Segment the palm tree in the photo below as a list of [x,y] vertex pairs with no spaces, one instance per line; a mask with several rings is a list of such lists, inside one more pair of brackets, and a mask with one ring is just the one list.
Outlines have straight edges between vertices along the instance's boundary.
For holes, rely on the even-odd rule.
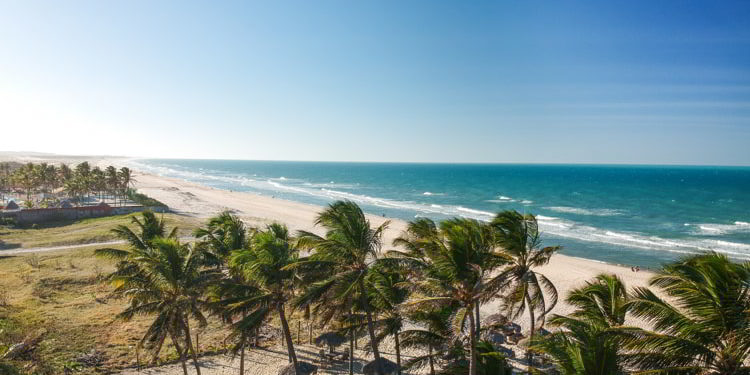
[[61,164],[59,168],[58,169],[58,179],[60,180],[61,184],[62,185],[63,185],[73,177],[73,172],[67,164]]
[[228,211],[225,211],[209,219],[205,227],[199,228],[194,231],[194,236],[204,242],[219,262],[224,263],[232,251],[245,248],[248,243],[248,230],[240,218]]
[[[296,373],[299,373],[299,367],[290,330],[286,316],[285,305],[291,297],[294,284],[295,272],[287,266],[297,261],[299,252],[294,240],[290,238],[287,227],[281,224],[271,224],[263,231],[256,233],[252,240],[250,248],[235,251],[231,256],[229,264],[232,270],[243,277],[256,290],[245,293],[246,297],[236,301],[236,297],[229,297],[227,304],[230,309],[235,308],[245,311],[252,309],[252,313],[246,316],[235,325],[235,330],[241,335],[245,335],[248,328],[254,328],[270,314],[277,313],[281,323],[284,337],[287,345],[289,360],[294,366]],[[246,283],[243,287],[248,288]]]
[[[513,210],[509,210],[498,213],[491,224],[496,233],[496,243],[513,259],[511,264],[498,276],[498,280],[506,283],[507,291],[503,298],[507,309],[507,314],[510,319],[515,319],[528,310],[530,322],[530,340],[533,341],[536,324],[539,323],[539,328],[543,327],[546,315],[553,309],[557,302],[557,291],[552,282],[542,274],[533,269],[547,264],[554,253],[560,250],[560,246],[541,247],[541,239],[536,218],[530,214],[525,215]],[[532,366],[532,350],[527,350],[529,366]],[[549,296],[545,297],[545,291]]]
[[26,194],[26,199],[27,201],[31,199],[31,195],[34,191],[34,190],[38,185],[38,180],[34,165],[31,163],[27,163],[16,170],[13,174],[13,179],[18,186],[19,184]]
[[106,188],[106,176],[104,172],[98,167],[94,167],[91,171],[91,184],[92,190],[97,192],[99,196],[99,199],[102,199],[102,195]]
[[371,304],[382,318],[377,321],[377,325],[381,327],[378,342],[388,336],[393,336],[395,341],[396,361],[398,368],[398,374],[401,375],[401,355],[399,338],[400,332],[403,328],[405,319],[401,312],[400,305],[406,301],[409,295],[407,280],[403,271],[396,268],[390,268],[382,264],[372,267],[367,276],[367,284],[371,286],[369,289],[369,300]]
[[416,324],[411,328],[401,331],[402,340],[400,345],[405,348],[415,348],[426,354],[413,357],[406,361],[404,365],[405,369],[421,368],[429,365],[430,375],[435,375],[435,369],[441,358],[448,358],[458,351],[461,345],[455,338],[451,324],[451,317],[457,306],[448,305],[437,309],[418,308],[408,313],[408,319]]
[[[156,317],[139,343],[139,348],[148,343],[155,343],[156,357],[166,336],[170,337],[179,355],[184,374],[188,374],[185,358],[189,350],[198,375],[201,373],[190,331],[190,318],[196,319],[201,327],[207,323],[200,309],[202,292],[210,277],[201,272],[203,261],[202,252],[194,250],[191,246],[183,244],[172,238],[155,238],[148,242],[150,248],[145,251],[134,250],[139,256],[130,258],[131,266],[126,272],[116,272],[109,278],[115,287],[115,294],[127,297],[130,305],[117,316],[127,321],[138,315],[155,315]],[[185,349],[179,344],[183,339],[185,343]]]
[[240,374],[244,374],[246,344],[251,333],[262,324],[266,314],[259,314],[255,304],[242,303],[257,296],[257,288],[255,284],[244,277],[242,273],[234,269],[227,269],[229,256],[233,253],[249,247],[251,240],[247,229],[240,218],[227,211],[209,219],[206,226],[194,231],[194,236],[202,241],[198,245],[206,250],[207,264],[215,266],[225,271],[222,278],[213,289],[211,295],[212,302],[210,306],[214,313],[222,317],[224,321],[232,325],[232,331],[227,340],[236,340],[236,344],[232,348],[233,354],[240,353]]
[[110,165],[104,170],[105,176],[106,190],[109,192],[107,193],[115,195],[115,203],[117,203],[117,197],[119,189],[119,178],[116,167]]
[[537,339],[532,342],[532,349],[545,354],[556,364],[558,371],[566,375],[582,374],[591,375],[607,375],[625,373],[622,367],[624,357],[621,349],[620,338],[616,333],[618,328],[624,324],[628,306],[628,300],[626,287],[622,280],[614,275],[600,274],[592,281],[587,282],[584,286],[571,291],[566,298],[566,302],[577,309],[568,316],[553,315],[548,321],[551,326],[563,328],[562,330]]
[[88,196],[88,195],[91,190],[91,168],[88,162],[83,162],[76,165],[74,172],[74,178],[80,194]]
[[[141,220],[136,216],[131,217],[132,224],[135,224],[137,232],[125,225],[117,225],[111,232],[121,239],[127,242],[130,249],[145,250],[149,249],[151,241],[160,238],[176,238],[178,228],[174,227],[171,231],[167,232],[166,223],[163,217],[158,218],[154,212],[146,210],[141,213]],[[129,250],[121,250],[115,249],[115,252],[110,252],[110,254],[125,254]]]
[[[134,215],[131,220],[136,227],[135,231],[127,226],[119,225],[111,231],[128,245],[125,249],[109,248],[103,248],[95,250],[95,255],[101,257],[112,259],[118,261],[115,272],[107,276],[107,280],[113,282],[123,276],[128,276],[138,273],[141,269],[138,264],[139,259],[143,259],[152,249],[153,241],[165,238],[176,239],[177,227],[167,232],[164,220],[157,218],[152,211],[143,211],[140,219]],[[153,336],[149,342],[155,344],[154,354],[151,362],[155,364],[166,336]],[[141,341],[140,346],[148,342]]]
[[625,346],[632,354],[628,356],[629,363],[639,369],[649,373],[678,374],[750,374],[750,292],[750,262],[734,263],[725,256],[713,252],[688,257],[663,267],[650,281],[650,286],[659,288],[666,299],[660,297],[648,288],[643,287],[635,288],[628,306],[634,316],[643,319],[652,325],[655,332],[635,328],[626,330]]
[[397,251],[389,252],[389,256],[399,259],[407,267],[417,272],[419,276],[411,280],[418,292],[410,303],[428,308],[454,306],[452,326],[455,334],[461,334],[468,319],[469,375],[477,375],[475,306],[494,298],[501,283],[491,276],[489,270],[495,269],[508,261],[507,256],[494,248],[494,233],[490,226],[471,219],[456,218],[442,222],[438,226],[428,219],[421,219],[409,224],[405,233],[393,243],[405,245],[407,251],[402,253]]
[[123,196],[127,196],[129,191],[130,185],[134,180],[132,177],[132,171],[126,167],[121,167],[118,176],[120,185],[119,188]]
[[378,372],[382,374],[380,355],[372,315],[372,308],[368,300],[368,288],[366,278],[371,264],[378,259],[382,243],[382,236],[389,222],[385,222],[376,228],[372,228],[369,221],[356,203],[349,201],[338,201],[331,204],[318,216],[314,224],[326,227],[326,235],[322,237],[310,232],[303,231],[299,233],[300,244],[307,248],[315,248],[315,253],[293,266],[307,272],[316,269],[331,269],[330,276],[311,285],[301,297],[299,301],[313,301],[323,298],[344,302],[357,300],[365,312],[371,348],[378,367]]

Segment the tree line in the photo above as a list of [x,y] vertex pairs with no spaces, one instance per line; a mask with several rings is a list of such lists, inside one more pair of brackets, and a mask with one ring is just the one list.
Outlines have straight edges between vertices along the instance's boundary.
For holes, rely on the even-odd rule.
[[[383,251],[383,235],[389,223],[374,227],[356,203],[342,200],[329,205],[317,217],[314,224],[324,230],[323,236],[302,230],[292,235],[285,225],[277,223],[251,229],[228,211],[208,220],[203,227],[195,231],[196,243],[183,243],[150,211],[133,220],[134,227],[120,226],[114,231],[130,244],[126,249],[99,249],[96,254],[117,260],[116,270],[108,277],[118,295],[125,296],[130,304],[118,316],[126,320],[143,314],[154,318],[137,347],[151,353],[154,364],[166,340],[170,340],[178,354],[184,373],[188,373],[188,357],[201,374],[190,324],[205,325],[210,317],[221,319],[231,329],[227,340],[241,357],[239,373],[244,374],[244,351],[261,326],[277,319],[288,352],[289,373],[306,374],[314,366],[298,360],[287,317],[293,311],[303,312],[308,321],[349,339],[349,372],[353,373],[354,336],[364,331],[374,361],[368,364],[381,374],[428,367],[430,374],[511,374],[505,354],[484,338],[493,327],[481,326],[479,307],[497,301],[499,313],[511,320],[524,316],[530,327],[526,358],[529,373],[541,373],[534,355],[554,365],[554,373],[585,374],[663,373],[668,374],[750,374],[750,263],[737,263],[717,253],[695,254],[662,267],[646,287],[630,289],[616,275],[602,274],[566,295],[566,302],[575,308],[568,316],[549,314],[558,301],[556,286],[539,271],[561,247],[543,246],[535,216],[514,211],[502,211],[489,223],[460,217],[438,222],[425,218],[414,219],[392,244],[396,250]],[[382,358],[378,345],[387,337],[394,339],[397,363]],[[627,317],[639,318],[651,327],[647,329],[627,325]],[[420,355],[403,360],[400,351],[405,348],[419,349]],[[544,325],[555,328],[553,332],[542,335]]]
[[[82,204],[88,197],[95,196],[102,200],[111,199],[113,203],[122,203],[128,195],[130,186],[133,181],[131,170],[126,167],[118,168],[111,166],[102,169],[97,166],[92,167],[88,162],[82,162],[72,168],[66,164],[57,165],[46,163],[29,163],[18,165],[8,162],[0,163],[0,190],[3,202],[7,193],[13,192],[24,193],[26,200],[22,203],[29,208],[36,206],[47,207],[59,201],[60,195],[70,199],[73,203]],[[39,199],[32,200],[32,196],[42,194]]]

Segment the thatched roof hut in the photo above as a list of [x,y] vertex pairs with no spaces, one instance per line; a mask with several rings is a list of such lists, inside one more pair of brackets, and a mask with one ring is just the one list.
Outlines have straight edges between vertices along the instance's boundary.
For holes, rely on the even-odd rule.
[[9,201],[5,208],[5,209],[10,210],[14,210],[19,209],[19,207],[15,202],[15,201],[10,200],[12,201]]
[[62,208],[72,208],[73,206],[70,202],[69,200],[64,200],[60,202],[59,207]]
[[337,347],[341,345],[346,342],[346,337],[336,332],[327,332],[320,335],[314,339],[315,344],[319,346],[325,345],[328,346],[330,351],[332,352],[334,347]]
[[[398,373],[398,365],[384,357],[380,357],[380,361],[384,375],[392,375]],[[373,360],[364,365],[362,370],[363,374],[368,375],[376,375],[378,370],[376,361]]]
[[[314,365],[307,362],[297,361],[298,365],[299,375],[307,375],[312,374],[317,372],[317,366]],[[289,364],[285,366],[279,371],[278,375],[295,375],[295,371],[293,363],[289,363]]]
[[483,320],[483,324],[486,326],[506,325],[509,321],[505,315],[500,313],[496,313],[488,316]]

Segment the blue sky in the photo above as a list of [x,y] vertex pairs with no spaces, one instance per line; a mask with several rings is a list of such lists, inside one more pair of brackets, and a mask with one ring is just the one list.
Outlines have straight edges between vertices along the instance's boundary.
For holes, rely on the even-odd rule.
[[530,162],[700,164],[750,165],[750,2],[708,1],[521,1],[493,2],[419,1],[311,1],[235,2],[137,1],[45,2],[0,1],[0,149],[64,153],[203,158],[447,162]]

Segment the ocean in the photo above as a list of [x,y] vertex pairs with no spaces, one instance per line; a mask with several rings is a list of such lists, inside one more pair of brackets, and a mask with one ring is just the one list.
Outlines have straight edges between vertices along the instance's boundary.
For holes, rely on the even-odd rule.
[[565,165],[455,164],[369,163],[152,159],[131,161],[133,168],[165,176],[179,178],[227,190],[246,191],[300,202],[323,205],[342,198],[358,202],[369,213],[411,220],[417,217],[428,217],[438,220],[458,216],[490,221],[496,212],[511,209],[536,215],[543,234],[544,245],[563,245],[563,254],[606,262],[652,268],[685,255],[710,250],[720,252],[738,260],[750,260],[750,167]]

